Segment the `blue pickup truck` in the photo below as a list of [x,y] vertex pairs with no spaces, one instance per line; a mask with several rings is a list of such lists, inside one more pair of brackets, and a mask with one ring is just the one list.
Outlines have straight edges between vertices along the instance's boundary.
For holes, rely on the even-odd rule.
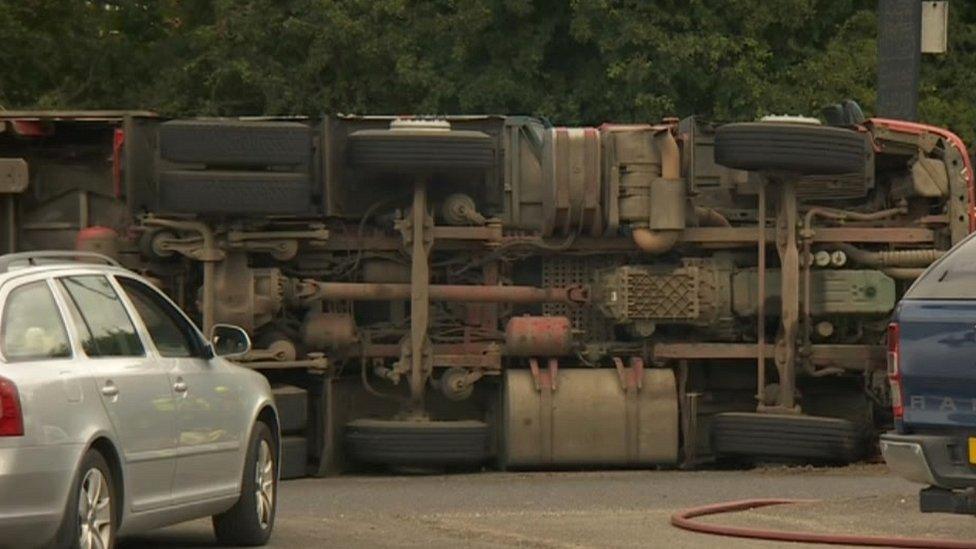
[[971,234],[925,271],[907,292],[896,310],[888,331],[888,377],[890,381],[895,430],[881,437],[882,452],[890,469],[906,479],[929,485],[920,491],[920,507],[923,512],[976,514],[976,237]]

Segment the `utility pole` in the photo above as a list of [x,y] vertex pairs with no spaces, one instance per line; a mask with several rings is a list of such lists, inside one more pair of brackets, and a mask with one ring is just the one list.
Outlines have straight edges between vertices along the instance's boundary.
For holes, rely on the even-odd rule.
[[944,53],[946,49],[948,1],[908,0],[878,0],[878,71],[876,113],[881,117],[915,120],[917,116],[919,78],[922,53]]

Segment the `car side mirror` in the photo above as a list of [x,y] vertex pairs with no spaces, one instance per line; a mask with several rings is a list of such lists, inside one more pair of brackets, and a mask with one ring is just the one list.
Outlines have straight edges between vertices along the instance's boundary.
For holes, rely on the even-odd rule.
[[210,340],[215,355],[220,357],[229,358],[238,358],[248,353],[251,349],[251,341],[246,331],[237,326],[226,324],[215,324],[211,330]]

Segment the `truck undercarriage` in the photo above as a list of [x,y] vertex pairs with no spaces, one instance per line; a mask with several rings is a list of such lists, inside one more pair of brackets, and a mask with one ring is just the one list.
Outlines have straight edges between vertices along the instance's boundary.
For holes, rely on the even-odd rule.
[[418,467],[495,465],[522,468],[594,466],[691,466],[719,459],[848,462],[871,453],[877,431],[889,422],[890,397],[884,371],[884,332],[894,304],[921,270],[973,229],[973,188],[968,153],[959,139],[945,130],[900,121],[852,118],[832,127],[793,117],[714,127],[693,118],[652,123],[562,129],[528,117],[481,116],[425,117],[342,116],[317,119],[164,119],[148,113],[76,113],[0,111],[0,199],[5,211],[0,252],[71,248],[105,253],[155,280],[207,330],[216,323],[238,324],[251,334],[255,347],[241,362],[266,374],[292,406],[287,425],[295,474],[335,472],[354,464]]

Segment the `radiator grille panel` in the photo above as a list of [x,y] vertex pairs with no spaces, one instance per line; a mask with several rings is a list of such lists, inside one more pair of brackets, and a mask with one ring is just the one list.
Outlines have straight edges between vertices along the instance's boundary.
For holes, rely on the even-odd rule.
[[700,314],[698,269],[693,267],[681,269],[667,274],[653,274],[646,270],[636,270],[628,269],[623,278],[625,286],[619,290],[625,295],[626,317],[633,320],[684,320],[697,319]]
[[[542,285],[546,287],[561,287],[578,284],[591,284],[596,270],[618,263],[618,259],[599,256],[579,257],[552,257],[543,259],[542,276]],[[579,307],[557,303],[548,303],[543,305],[543,314],[550,316],[565,316],[570,319],[573,329],[581,332],[584,341],[605,341],[613,339],[613,323],[592,306]]]

